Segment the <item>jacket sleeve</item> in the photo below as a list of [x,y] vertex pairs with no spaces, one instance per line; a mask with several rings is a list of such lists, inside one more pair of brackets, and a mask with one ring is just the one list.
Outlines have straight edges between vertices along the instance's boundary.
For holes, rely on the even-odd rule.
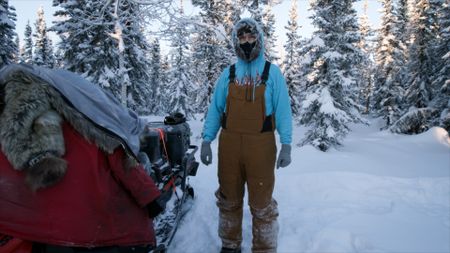
[[292,140],[292,115],[290,99],[288,92],[287,85],[284,77],[281,71],[277,66],[273,68],[273,93],[272,98],[273,110],[275,114],[275,123],[277,131],[280,136],[280,142],[283,144],[291,144]]
[[229,66],[222,73],[215,85],[215,88],[213,93],[211,102],[209,106],[206,118],[204,125],[202,136],[204,141],[212,142],[215,138],[221,126],[221,119],[223,114],[225,110],[228,83],[229,81],[228,72],[229,74]]
[[112,155],[108,155],[108,162],[113,175],[116,180],[117,180],[136,202],[139,206],[143,208],[157,198],[161,194],[159,190],[150,176],[145,172],[144,168],[140,164],[134,168],[125,169],[123,165],[124,163],[124,158],[125,154],[123,148],[117,148]]

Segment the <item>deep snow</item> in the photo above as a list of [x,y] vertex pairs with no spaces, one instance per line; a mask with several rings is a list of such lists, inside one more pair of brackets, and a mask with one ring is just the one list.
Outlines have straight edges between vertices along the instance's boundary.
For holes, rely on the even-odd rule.
[[[278,253],[294,252],[325,253],[378,252],[407,253],[418,252],[427,253],[450,252],[450,140],[445,130],[440,128],[433,128],[423,134],[412,136],[400,135],[380,130],[377,120],[372,120],[371,126],[355,125],[341,147],[324,153],[310,146],[294,147],[292,153],[293,163],[288,167],[277,170],[274,196],[278,203],[280,214],[279,219],[280,227]],[[217,224],[218,210],[215,204],[214,191],[218,188],[217,175],[217,140],[212,143],[213,153],[213,164],[209,166],[201,165],[196,176],[189,179],[195,190],[196,197],[192,209],[184,216],[168,252],[185,253],[208,253],[219,252],[221,244],[217,234]],[[251,214],[245,200],[244,209],[243,234],[244,240],[242,247],[243,252],[251,252]],[[201,145],[200,135],[203,123],[198,120],[189,121],[193,134],[191,140],[194,144]],[[294,126],[294,144],[299,142],[306,129]]]

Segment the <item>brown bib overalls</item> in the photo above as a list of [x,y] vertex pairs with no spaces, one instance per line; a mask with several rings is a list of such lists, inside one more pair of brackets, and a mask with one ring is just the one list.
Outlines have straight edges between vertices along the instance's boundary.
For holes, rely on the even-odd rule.
[[276,153],[276,148],[274,132],[274,120],[272,116],[265,116],[265,104],[264,91],[270,65],[267,61],[262,77],[262,84],[256,87],[254,96],[252,87],[236,85],[234,81],[235,75],[235,69],[234,64],[230,69],[230,80],[228,92],[226,113],[222,123],[223,129],[220,134],[219,141],[219,163],[218,168],[219,188],[216,193],[219,210],[219,235],[222,241],[222,246],[228,248],[240,248],[242,240],[242,223],[244,188],[247,183],[249,205],[252,215],[252,227],[253,241],[252,252],[276,252],[278,229],[277,217],[278,217],[277,203],[272,197],[275,179],[274,172]]

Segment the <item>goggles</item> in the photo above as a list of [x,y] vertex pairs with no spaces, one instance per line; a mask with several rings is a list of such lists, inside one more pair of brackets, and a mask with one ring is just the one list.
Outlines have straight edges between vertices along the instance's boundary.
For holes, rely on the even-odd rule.
[[255,42],[257,38],[255,34],[249,33],[244,33],[240,35],[238,35],[239,43],[242,44],[246,43],[246,42],[250,43],[254,43]]

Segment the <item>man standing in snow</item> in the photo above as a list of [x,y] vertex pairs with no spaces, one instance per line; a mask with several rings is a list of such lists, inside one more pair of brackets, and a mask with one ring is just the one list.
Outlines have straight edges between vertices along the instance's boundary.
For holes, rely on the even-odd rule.
[[203,131],[203,141],[201,149],[201,161],[208,166],[212,161],[211,143],[215,138],[221,126],[222,128],[219,139],[218,162],[218,168],[219,188],[216,192],[217,202],[219,209],[219,235],[222,241],[222,248],[221,253],[241,253],[243,202],[245,184],[247,184],[249,203],[253,219],[253,241],[252,252],[276,252],[278,228],[277,218],[278,214],[277,203],[272,197],[275,179],[274,172],[276,157],[276,148],[274,131],[276,128],[280,136],[281,148],[276,164],[277,168],[289,166],[291,159],[292,118],[289,98],[285,80],[279,68],[264,59],[263,33],[256,21],[248,18],[239,21],[235,26],[232,33],[232,38],[238,59],[237,63],[225,69],[216,83],[215,89],[206,119]]

